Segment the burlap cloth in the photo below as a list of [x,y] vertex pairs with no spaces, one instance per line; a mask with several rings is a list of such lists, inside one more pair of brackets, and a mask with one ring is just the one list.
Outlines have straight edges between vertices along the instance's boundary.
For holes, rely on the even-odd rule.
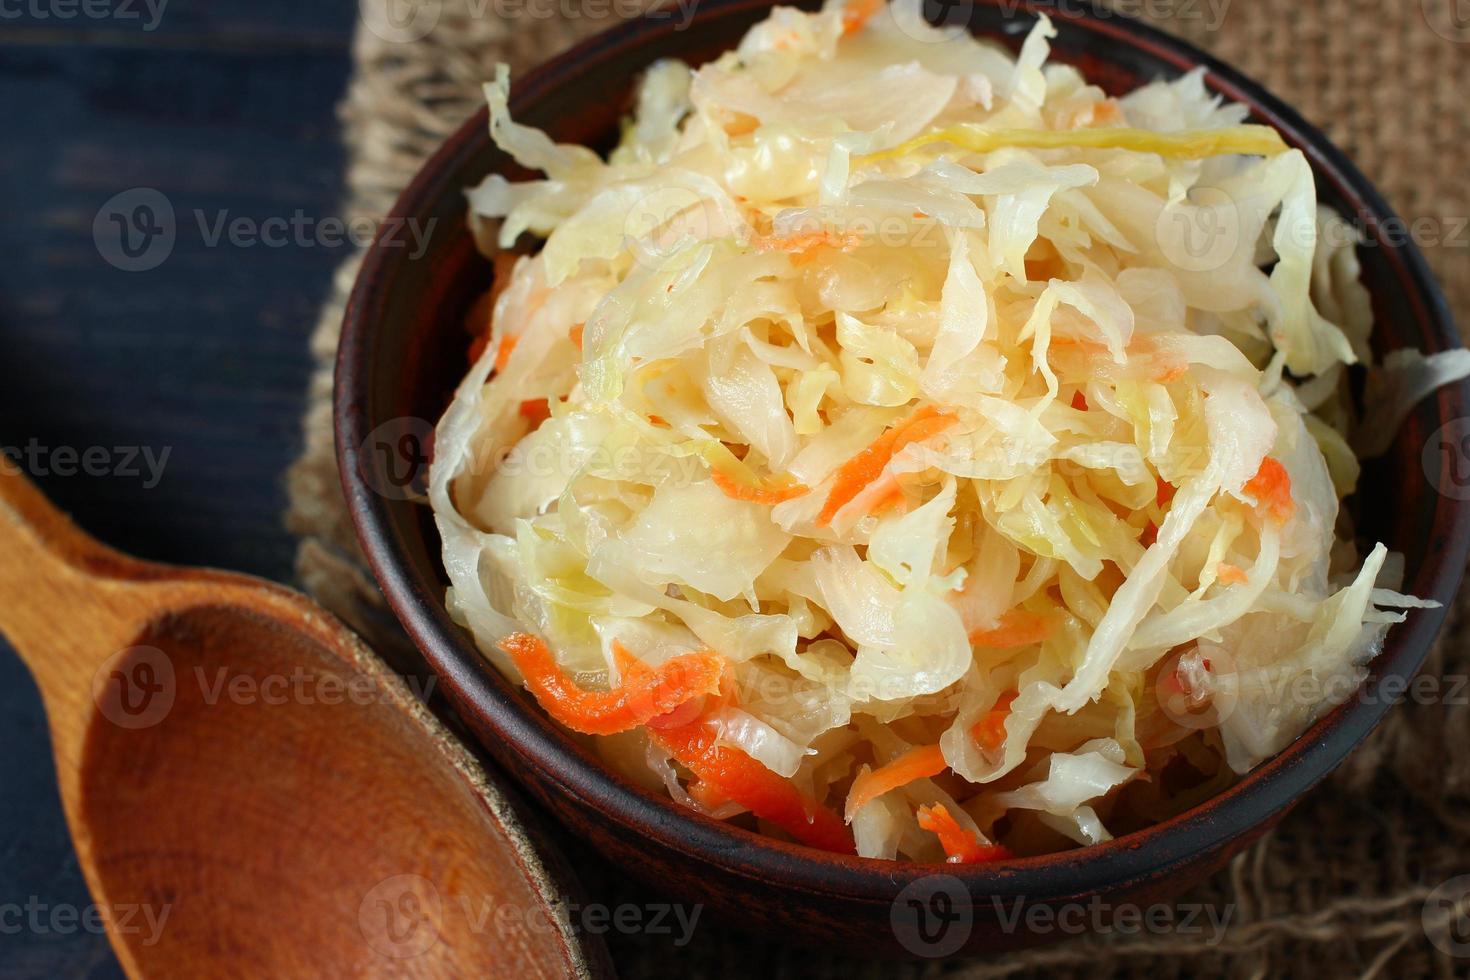
[[[1230,924],[1219,944],[1184,930],[1075,939],[1027,954],[911,966],[858,961],[786,945],[775,935],[753,940],[706,916],[688,946],[675,949],[668,936],[612,935],[608,938],[624,977],[689,977],[1041,976],[1470,976],[1470,958],[1445,955],[1428,937],[1449,935],[1435,887],[1470,870],[1470,704],[1452,680],[1470,669],[1470,643],[1462,600],[1430,661],[1429,673],[1450,679],[1428,703],[1403,703],[1352,759],[1269,835],[1187,900],[1230,910]],[[1409,223],[1446,291],[1461,325],[1470,325],[1470,235],[1462,221],[1470,212],[1470,26],[1454,0],[1115,0],[1120,9],[1145,16],[1236,65],[1294,105],[1352,157]],[[363,19],[354,43],[355,73],[341,111],[349,153],[350,215],[381,215],[430,151],[482,103],[478,87],[500,60],[522,71],[610,22],[582,11],[579,0],[527,0],[516,17],[497,17],[483,0],[425,0],[423,11],[440,10],[435,28],[419,40],[384,39],[382,0],[363,0]],[[290,474],[290,527],[302,537],[298,574],[307,588],[385,651],[405,642],[362,566],[340,495],[330,425],[331,368],[345,296],[357,265],[354,259],[340,269],[311,343],[317,366],[305,417],[305,452]],[[573,849],[592,900],[610,905],[659,897]],[[626,5],[589,0],[591,11],[626,10]]]

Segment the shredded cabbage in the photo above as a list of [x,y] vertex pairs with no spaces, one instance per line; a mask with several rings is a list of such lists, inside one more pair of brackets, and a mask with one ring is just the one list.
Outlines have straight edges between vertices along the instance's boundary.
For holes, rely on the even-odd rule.
[[[1193,770],[1208,791],[1280,750],[1328,707],[1350,696],[1389,625],[1429,603],[1399,593],[1403,560],[1376,546],[1361,563],[1337,516],[1364,454],[1383,450],[1412,405],[1442,383],[1470,374],[1470,354],[1397,352],[1370,375],[1386,406],[1351,437],[1343,367],[1368,360],[1372,310],[1340,218],[1318,205],[1307,159],[1206,89],[1199,71],[1110,99],[1069,66],[1048,64],[1051,23],[1042,15],[1018,54],[924,25],[919,1],[831,3],[815,14],[778,7],[730,53],[696,70],[668,61],[649,69],[620,143],[606,160],[511,121],[505,69],[486,88],[495,142],[543,179],[514,183],[494,174],[468,193],[479,240],[519,249],[473,317],[478,353],[438,428],[429,492],[451,585],[446,604],[500,670],[528,682],[552,717],[581,732],[594,708],[605,759],[682,804],[752,829],[877,858],[977,860],[1091,844],[1190,804],[1162,778],[1165,766]],[[546,644],[559,684],[529,659],[521,632]],[[695,666],[720,662],[718,690]],[[641,696],[681,706],[655,716]]]

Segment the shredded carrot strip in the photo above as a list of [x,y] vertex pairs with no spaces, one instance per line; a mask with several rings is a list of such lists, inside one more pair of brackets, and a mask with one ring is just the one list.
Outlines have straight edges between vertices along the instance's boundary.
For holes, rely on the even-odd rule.
[[832,247],[847,251],[862,245],[861,235],[849,232],[840,234],[823,230],[810,232],[802,232],[787,236],[774,236],[758,238],[754,243],[757,250],[762,252],[779,251],[790,254],[794,265],[800,266],[812,261],[823,247]]
[[1006,737],[1005,722],[1010,713],[1012,705],[1017,696],[1017,692],[1008,692],[1000,697],[990,711],[972,726],[971,735],[984,750],[992,755],[998,752],[1003,745]]
[[496,354],[494,368],[497,373],[504,370],[518,341],[518,337],[513,335],[506,335],[502,340]]
[[729,136],[736,137],[748,134],[759,128],[759,119],[751,115],[737,111],[728,111],[722,123],[722,127]]
[[844,36],[851,35],[859,30],[874,16],[881,6],[881,0],[849,0],[842,12],[842,32]]
[[731,801],[715,786],[702,780],[696,780],[686,788],[689,796],[704,807],[711,810],[716,809]]
[[1089,406],[1083,390],[1075,390],[1071,403],[1072,408],[1079,411],[1089,411]]
[[931,806],[920,806],[917,815],[918,826],[922,829],[936,834],[946,854],[949,863],[980,863],[1006,859],[1013,856],[1009,850],[1002,845],[982,843],[977,835],[961,826],[941,803]]
[[751,486],[715,467],[711,467],[711,477],[718,488],[727,496],[733,499],[747,501],[765,505],[773,505],[805,495],[811,490],[806,486],[783,477],[766,481],[759,485]]
[[911,749],[890,762],[875,769],[867,769],[860,773],[854,781],[847,797],[844,813],[846,821],[850,823],[861,808],[874,799],[913,781],[938,775],[948,768],[938,745],[928,745]]
[[867,447],[840,467],[836,473],[832,489],[817,519],[818,526],[827,526],[835,515],[879,476],[897,453],[910,444],[925,441],[955,423],[958,419],[953,414],[941,412],[932,406],[924,406],[905,419],[898,422],[881,434]]
[[[688,787],[691,796],[710,809],[732,800],[757,816],[779,826],[801,842],[820,849],[844,853],[856,853],[852,836],[840,817],[734,746],[717,745],[717,731],[700,715],[684,720],[686,704],[673,712],[650,719],[647,728],[648,738],[696,776],[697,782]],[[612,653],[625,685],[643,682],[654,671],[614,640]],[[722,695],[720,704],[736,700]]]
[[512,659],[541,707],[562,725],[584,734],[605,735],[628,731],[673,710],[694,698],[719,691],[724,660],[709,651],[699,651],[674,657],[657,668],[624,677],[619,688],[605,692],[582,690],[562,671],[542,639],[525,633],[514,633],[498,644]]
[[550,417],[551,413],[548,399],[542,398],[522,401],[519,407],[519,414],[530,421],[533,426],[538,426]]
[[968,636],[972,645],[987,648],[1003,648],[1029,645],[1043,641],[1051,632],[1051,621],[1020,608],[1009,610],[1000,617],[995,626],[988,629],[976,629]]
[[579,351],[583,349],[583,342],[584,324],[579,323],[570,328],[569,333],[569,338]]
[[1248,583],[1248,577],[1242,569],[1232,563],[1220,562],[1216,568],[1216,577],[1220,582],[1228,584],[1244,584]]
[[856,853],[852,833],[836,814],[796,788],[793,784],[736,748],[717,744],[717,730],[700,720],[681,726],[649,730],[650,739],[670,754],[700,781],[702,802],[718,799],[734,801],[762,819],[777,825],[800,842],[819,849],[848,854]]
[[1176,493],[1177,489],[1174,485],[1160,478],[1156,478],[1156,502],[1161,508],[1171,502]]
[[1262,462],[1256,474],[1244,485],[1244,490],[1255,499],[1259,508],[1280,523],[1287,521],[1293,514],[1295,507],[1292,495],[1290,478],[1284,466],[1278,460],[1267,456]]
[[1107,98],[1098,103],[1093,107],[1092,118],[1092,125],[1105,124],[1124,121],[1124,117],[1119,104],[1115,98]]

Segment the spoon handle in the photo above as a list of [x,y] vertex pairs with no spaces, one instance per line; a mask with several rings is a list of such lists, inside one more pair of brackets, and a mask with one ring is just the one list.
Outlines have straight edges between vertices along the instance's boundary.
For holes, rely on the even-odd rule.
[[85,708],[92,677],[101,663],[127,643],[148,615],[131,580],[155,577],[162,571],[109,549],[80,530],[69,518],[53,506],[12,462],[0,456],[0,629],[27,665],[40,688],[54,726],[60,716],[57,708]]

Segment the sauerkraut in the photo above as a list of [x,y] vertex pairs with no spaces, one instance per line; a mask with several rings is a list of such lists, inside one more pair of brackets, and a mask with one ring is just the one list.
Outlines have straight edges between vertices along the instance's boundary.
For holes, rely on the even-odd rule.
[[[1200,71],[1111,98],[1071,67],[1047,62],[1052,23],[1041,16],[1014,58],[1000,47],[926,26],[917,0],[837,3],[813,14],[778,7],[727,55],[698,69],[668,60],[648,70],[619,143],[606,159],[513,122],[504,67],[486,88],[495,143],[543,179],[512,183],[494,174],[468,193],[477,232],[497,249],[495,283],[471,315],[475,360],[437,429],[430,493],[449,577],[448,607],[489,658],[622,773],[686,806],[759,832],[872,858],[984,862],[1102,841],[1193,805],[1282,748],[1324,710],[1352,695],[1387,628],[1417,601],[1397,593],[1402,565],[1380,545],[1360,555],[1340,503],[1358,479],[1343,366],[1367,360],[1372,315],[1349,235],[1318,236],[1338,216],[1319,206],[1306,158],[1207,90]],[[1400,387],[1413,394],[1466,372],[1461,360],[1435,360]]]

